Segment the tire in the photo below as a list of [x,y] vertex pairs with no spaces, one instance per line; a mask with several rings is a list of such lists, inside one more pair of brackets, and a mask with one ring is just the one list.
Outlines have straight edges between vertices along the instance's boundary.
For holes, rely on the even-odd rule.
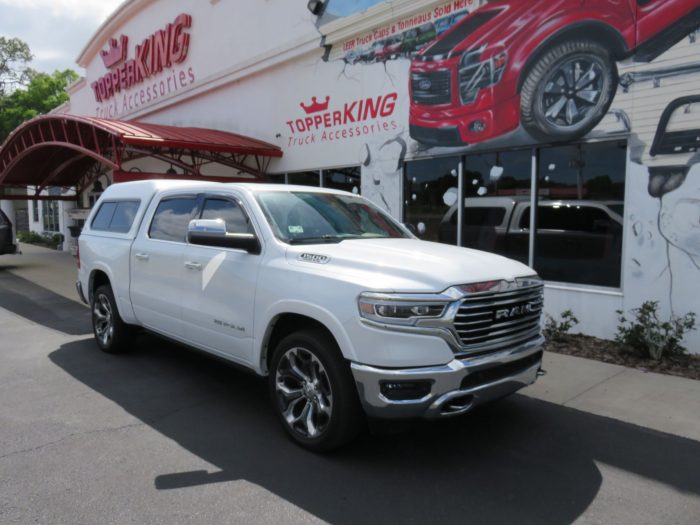
[[520,111],[522,125],[536,140],[543,142],[564,142],[579,139],[592,130],[606,114],[617,90],[618,76],[616,64],[606,49],[598,43],[586,40],[577,40],[557,44],[539,58],[529,70],[521,89]]
[[363,426],[363,415],[351,371],[335,342],[330,336],[320,331],[310,330],[293,333],[286,337],[277,345],[272,357],[269,376],[269,390],[274,409],[286,431],[296,443],[307,449],[317,452],[333,450],[349,442],[358,435]]
[[119,314],[111,287],[108,285],[101,285],[94,291],[91,303],[93,333],[98,346],[102,351],[113,354],[122,353],[128,349],[131,338],[131,329],[121,318]]

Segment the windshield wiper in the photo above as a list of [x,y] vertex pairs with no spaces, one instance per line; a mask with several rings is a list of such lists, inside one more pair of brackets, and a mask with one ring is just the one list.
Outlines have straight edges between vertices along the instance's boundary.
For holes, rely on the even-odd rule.
[[322,235],[324,236],[300,237],[302,238],[290,239],[288,242],[293,245],[297,244],[330,243],[340,243],[344,238],[334,235]]

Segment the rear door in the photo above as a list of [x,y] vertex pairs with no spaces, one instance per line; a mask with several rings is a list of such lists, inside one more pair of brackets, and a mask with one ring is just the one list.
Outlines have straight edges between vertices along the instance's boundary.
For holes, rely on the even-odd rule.
[[[181,300],[184,330],[186,339],[197,346],[211,350],[246,364],[252,363],[254,309],[255,291],[262,255],[256,255],[240,250],[210,246],[187,244],[184,250],[184,261],[185,273]],[[242,201],[234,195],[203,195],[197,219],[223,219],[226,223],[228,233],[256,233]]]
[[190,220],[194,217],[198,196],[187,194],[169,194],[154,200],[137,236],[132,246],[130,257],[131,272],[130,295],[136,318],[146,327],[157,332],[179,338],[183,336],[182,324],[183,284],[186,274],[183,262],[187,228]]

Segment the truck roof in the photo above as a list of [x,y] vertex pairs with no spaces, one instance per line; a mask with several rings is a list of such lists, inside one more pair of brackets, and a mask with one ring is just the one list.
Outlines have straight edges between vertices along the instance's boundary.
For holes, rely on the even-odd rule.
[[152,195],[158,192],[173,189],[188,189],[194,191],[210,191],[225,190],[229,188],[240,188],[252,193],[267,191],[309,191],[326,193],[347,194],[349,192],[327,188],[296,185],[286,185],[267,183],[225,183],[189,180],[158,179],[118,183],[109,186],[105,192],[108,198],[124,199],[129,198],[141,198]]

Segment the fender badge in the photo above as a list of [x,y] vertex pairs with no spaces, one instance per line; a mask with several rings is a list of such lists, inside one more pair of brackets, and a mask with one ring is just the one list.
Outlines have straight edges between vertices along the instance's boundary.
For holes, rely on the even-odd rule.
[[308,262],[319,264],[324,264],[328,263],[330,259],[328,256],[316,254],[308,253],[300,253],[297,258],[299,261]]

